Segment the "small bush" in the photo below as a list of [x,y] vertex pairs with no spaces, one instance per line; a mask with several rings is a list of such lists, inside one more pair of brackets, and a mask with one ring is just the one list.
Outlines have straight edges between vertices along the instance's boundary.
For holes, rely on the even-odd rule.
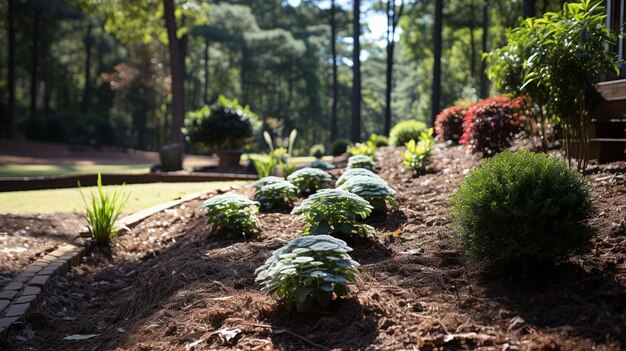
[[581,175],[567,167],[565,163],[553,157],[522,150],[516,153],[504,152],[484,161],[482,168],[472,171],[461,183],[457,191],[452,197],[453,222],[460,235],[461,242],[466,250],[475,257],[488,259],[497,268],[536,268],[543,264],[557,262],[583,250],[594,231],[585,223],[592,216],[592,205],[589,186]]
[[350,168],[345,170],[343,174],[339,177],[336,183],[337,188],[338,187],[345,183],[348,180],[353,177],[358,176],[364,176],[382,180],[382,178],[375,173],[367,169],[363,168]]
[[112,240],[117,234],[118,230],[122,229],[115,224],[128,200],[130,194],[122,189],[112,191],[107,193],[103,190],[101,174],[98,172],[97,185],[97,191],[90,191],[90,201],[87,200],[80,186],[80,182],[78,182],[80,193],[86,208],[86,216],[89,223],[89,229],[94,242],[98,245],[106,246],[111,244]]
[[261,178],[254,183],[253,183],[252,187],[256,190],[260,190],[263,186],[271,184],[281,182],[286,180],[282,177],[270,176],[265,177]]
[[364,143],[359,143],[355,145],[350,145],[348,148],[348,153],[353,156],[358,155],[362,155],[367,156],[373,160],[374,159],[375,159],[376,146],[372,141],[368,141]]
[[370,157],[363,155],[354,155],[356,156],[351,156],[348,160],[347,168],[349,169],[356,168],[363,168],[372,171],[372,172],[376,170],[376,165],[374,161]]
[[305,234],[349,234],[354,231],[359,234],[373,234],[375,230],[371,227],[357,222],[357,217],[366,218],[371,214],[372,206],[364,199],[359,196],[343,190],[333,189],[323,189],[312,195],[303,201],[301,205],[292,210],[292,214],[302,214],[302,220],[309,224],[305,230]]
[[333,299],[347,295],[348,291],[347,284],[356,281],[358,263],[351,259],[348,252],[353,251],[345,242],[328,235],[318,235],[316,236],[300,237],[292,240],[283,247],[273,252],[272,256],[268,258],[264,264],[255,271],[256,279],[262,286],[262,290],[267,291],[277,298],[286,300],[290,307],[295,305],[297,312],[310,312],[318,310],[328,310]]
[[310,155],[313,156],[318,159],[321,159],[324,155],[326,151],[324,145],[322,144],[314,144],[310,149]]
[[287,181],[283,180],[281,181],[267,184],[258,189],[255,196],[255,200],[259,202],[264,208],[269,209],[285,206],[291,206],[296,199],[299,188]]
[[260,204],[256,201],[250,200],[244,196],[237,194],[228,194],[219,195],[205,201],[200,207],[206,209],[206,216],[213,232],[223,232],[226,234],[240,234],[244,236],[249,233],[257,229],[258,221],[256,216]]
[[322,160],[316,159],[318,160],[315,160],[308,165],[308,167],[313,168],[317,168],[323,170],[335,169],[334,168],[336,167],[334,165],[329,163]]
[[486,99],[475,104],[469,108],[464,117],[464,133],[460,139],[460,143],[466,145],[469,151],[473,154],[480,153],[485,157],[492,156],[501,151],[511,146],[513,140],[519,137],[525,128],[525,116],[519,115],[521,99],[514,99],[504,96],[499,96]]
[[396,209],[398,208],[398,204],[394,196],[395,192],[383,179],[367,176],[354,176],[346,180],[338,189],[348,191],[361,197],[368,201],[373,208],[375,212],[382,213],[386,212],[387,204]]
[[413,173],[415,175],[423,171],[430,160],[432,153],[432,148],[434,147],[435,143],[433,136],[433,130],[431,127],[427,132],[423,132],[420,136],[419,142],[417,144],[414,139],[405,144],[406,148],[403,159],[403,165],[407,167],[406,170]]
[[350,139],[346,139],[342,138],[343,139],[337,139],[331,143],[329,147],[329,151],[332,156],[338,156],[343,154],[346,153],[348,147],[351,143]]
[[292,174],[287,177],[287,180],[300,189],[300,193],[311,193],[321,189],[330,187],[332,179],[331,175],[321,169],[306,167],[292,173]]
[[435,131],[437,135],[437,139],[441,141],[450,141],[455,144],[459,144],[459,140],[463,134],[463,119],[468,107],[464,105],[457,105],[446,108],[436,116],[435,125]]
[[417,140],[422,132],[426,131],[427,127],[425,123],[419,121],[413,120],[408,120],[397,123],[392,129],[391,128],[389,142],[391,146],[401,146],[411,140]]
[[371,134],[369,140],[367,140],[371,142],[377,147],[389,146],[389,140],[386,136],[374,134]]

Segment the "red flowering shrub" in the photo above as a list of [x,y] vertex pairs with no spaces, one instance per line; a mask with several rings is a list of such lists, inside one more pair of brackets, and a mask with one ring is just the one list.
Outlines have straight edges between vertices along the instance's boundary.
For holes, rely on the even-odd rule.
[[437,139],[441,141],[451,141],[456,144],[458,144],[459,140],[463,133],[463,118],[469,106],[461,105],[457,105],[446,108],[436,116],[435,125],[434,124]]
[[466,145],[468,149],[472,154],[481,153],[485,157],[491,156],[511,146],[513,140],[519,137],[524,131],[527,118],[520,113],[522,100],[520,98],[514,99],[504,96],[499,96],[483,100],[471,106],[467,111],[464,117],[463,124],[463,134],[460,139],[460,143]]

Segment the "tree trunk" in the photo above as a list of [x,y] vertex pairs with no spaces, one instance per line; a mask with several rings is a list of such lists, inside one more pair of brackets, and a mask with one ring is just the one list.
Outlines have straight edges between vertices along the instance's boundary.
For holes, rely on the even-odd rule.
[[476,56],[475,33],[474,35],[475,27],[475,11],[474,0],[470,0],[470,28],[469,26],[470,34],[470,52],[471,58],[470,65],[470,69],[472,80],[472,84],[475,84],[476,80]]
[[204,68],[204,88],[203,94],[204,104],[208,104],[209,100],[208,93],[209,85],[208,80],[209,82],[209,66],[210,68],[209,61],[209,39],[205,37],[204,58],[205,63]]
[[331,0],[330,18],[331,34],[331,44],[332,66],[332,85],[333,93],[331,111],[331,134],[330,138],[332,142],[338,138],[337,121],[338,92],[338,68],[337,63],[336,42],[337,28],[335,14],[336,11],[335,0]]
[[352,119],[352,127],[351,136],[352,142],[356,143],[360,142],[361,118],[361,83],[360,60],[360,0],[353,0],[353,74]]
[[[483,54],[488,52],[487,43],[488,39],[489,19],[489,2],[485,1],[483,4],[483,13],[482,46],[482,50]],[[486,63],[483,59],[481,63],[480,82],[480,97],[484,99],[488,97],[489,93],[489,83],[485,72],[486,68]]]
[[523,17],[525,18],[534,17],[536,11],[535,0],[523,0]]
[[89,109],[91,97],[91,54],[93,43],[92,32],[93,26],[90,22],[87,27],[87,31],[84,38],[85,50],[86,57],[85,60],[85,83],[83,91],[83,95],[81,103],[81,112],[86,113]]
[[183,144],[184,139],[181,129],[183,127],[185,106],[184,103],[184,79],[185,65],[183,52],[180,39],[177,36],[177,26],[175,21],[174,6],[174,0],[164,0],[164,14],[167,30],[170,58],[172,85],[172,97],[171,110],[172,114],[171,133],[171,139],[172,143],[178,143]]
[[33,27],[32,48],[31,55],[32,63],[32,67],[30,87],[30,115],[32,119],[36,116],[37,108],[37,99],[38,69],[38,59],[39,37],[39,29],[41,17],[41,13],[40,10],[35,10],[34,17]]
[[404,1],[401,0],[400,8],[396,10],[395,0],[387,0],[387,45],[386,80],[386,88],[385,99],[386,103],[385,108],[384,135],[388,136],[390,131],[392,119],[392,102],[393,80],[394,51],[395,47],[395,37],[396,29],[404,7]]
[[15,64],[15,26],[14,22],[15,14],[15,0],[8,0],[8,9],[7,13],[8,21],[8,97],[7,112],[4,123],[4,136],[9,139],[14,138],[15,105],[16,100],[15,93],[15,83],[16,79]]
[[441,62],[442,40],[442,24],[443,0],[436,0],[435,3],[434,30],[433,36],[434,46],[433,78],[432,81],[432,92],[431,111],[432,125],[434,125],[436,115],[440,112],[441,86]]

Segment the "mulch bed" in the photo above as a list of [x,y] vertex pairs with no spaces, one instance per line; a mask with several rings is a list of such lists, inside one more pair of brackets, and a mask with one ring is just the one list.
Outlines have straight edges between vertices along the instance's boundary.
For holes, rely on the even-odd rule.
[[[533,276],[509,278],[491,276],[481,263],[466,257],[455,243],[455,234],[449,226],[450,217],[447,207],[450,195],[467,172],[481,163],[467,155],[461,147],[439,147],[426,174],[415,178],[400,172],[400,152],[391,148],[382,149],[379,156],[380,174],[398,191],[397,198],[402,207],[385,218],[373,218],[368,222],[377,229],[377,239],[352,238],[353,258],[361,263],[359,281],[351,286],[349,297],[336,302],[334,312],[325,314],[295,315],[257,288],[253,272],[273,251],[301,233],[304,225],[287,212],[260,214],[262,232],[246,241],[209,235],[203,212],[197,209],[202,200],[195,200],[151,217],[118,240],[109,252],[94,252],[68,274],[55,279],[41,307],[35,310],[29,323],[12,335],[9,347],[16,350],[198,350],[221,349],[261,350],[282,349],[398,349],[587,350],[620,350],[626,347],[626,207],[625,161],[591,167],[587,177],[592,182],[598,213],[591,223],[599,230],[587,254]],[[98,334],[90,339],[74,341],[62,339],[71,334]],[[252,189],[243,186],[238,191],[251,195]]]

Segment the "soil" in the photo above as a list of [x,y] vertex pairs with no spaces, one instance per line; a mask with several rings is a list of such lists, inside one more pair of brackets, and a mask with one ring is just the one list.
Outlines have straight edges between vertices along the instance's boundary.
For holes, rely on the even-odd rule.
[[[598,211],[591,223],[598,230],[588,253],[532,276],[503,278],[489,274],[484,264],[465,256],[455,242],[455,234],[449,225],[448,202],[451,194],[468,170],[479,166],[480,161],[465,154],[461,147],[440,145],[426,174],[416,177],[400,172],[400,150],[383,147],[378,156],[381,174],[397,191],[400,210],[368,221],[377,231],[376,239],[350,238],[353,258],[361,263],[360,278],[350,289],[349,297],[335,302],[333,313],[300,315],[287,312],[286,307],[259,290],[254,281],[254,271],[272,252],[300,234],[305,225],[287,212],[259,214],[262,230],[254,237],[233,239],[211,235],[197,199],[151,217],[118,240],[110,251],[94,251],[69,273],[53,282],[41,306],[34,311],[29,322],[12,334],[8,348],[14,350],[210,350],[217,349],[262,350],[351,349],[492,350],[619,350],[626,348],[626,161],[591,166],[587,176],[592,185]],[[81,334],[83,340],[64,340],[67,335]],[[242,187],[236,191],[251,195],[252,188]]]

